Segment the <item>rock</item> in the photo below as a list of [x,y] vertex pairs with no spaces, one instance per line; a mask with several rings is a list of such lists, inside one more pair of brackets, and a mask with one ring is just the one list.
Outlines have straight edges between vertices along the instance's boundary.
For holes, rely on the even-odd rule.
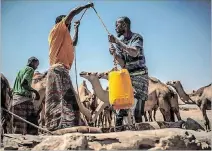
[[167,128],[182,128],[183,123],[185,123],[185,121],[181,120],[182,121],[172,122],[157,121],[151,122],[146,122],[138,123],[131,125],[125,125],[116,127],[108,128],[101,128],[101,130],[103,133],[114,132],[119,132],[128,130],[135,131],[151,130]]
[[199,130],[205,131],[205,130],[199,123],[194,120],[190,118],[187,118],[187,121],[184,123],[183,128],[190,130],[201,131]]
[[35,146],[32,150],[80,150],[87,149],[88,144],[87,137],[82,134],[78,133],[73,133],[75,134],[66,134],[62,136],[53,136],[49,137],[44,140],[39,144]]
[[33,148],[33,147],[41,142],[43,138],[42,137],[42,136],[27,135],[15,134],[4,134],[4,139],[3,141],[4,145],[4,149],[7,150],[29,150],[29,148]]
[[[157,129],[157,126],[159,125],[153,125],[157,123],[152,121],[151,126],[147,124],[143,124],[147,126],[141,131],[126,131],[122,132],[100,133],[96,134],[92,133],[71,133],[60,135],[35,136],[29,135],[7,134],[4,138],[4,145],[5,149],[12,150],[73,150],[186,150],[200,150],[204,149],[211,150],[211,138],[212,132],[206,132],[204,131],[200,132],[192,130],[186,130],[178,128],[170,128]],[[152,126],[156,129],[151,130],[143,130]],[[142,127],[142,124],[139,123],[139,126],[136,128]]]

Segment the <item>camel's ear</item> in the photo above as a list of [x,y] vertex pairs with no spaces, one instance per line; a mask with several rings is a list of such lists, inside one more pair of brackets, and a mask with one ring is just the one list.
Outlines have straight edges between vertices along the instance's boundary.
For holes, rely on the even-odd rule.
[[100,72],[98,75],[99,80],[101,77],[102,79],[102,74]]
[[98,75],[98,72],[95,72],[94,75]]

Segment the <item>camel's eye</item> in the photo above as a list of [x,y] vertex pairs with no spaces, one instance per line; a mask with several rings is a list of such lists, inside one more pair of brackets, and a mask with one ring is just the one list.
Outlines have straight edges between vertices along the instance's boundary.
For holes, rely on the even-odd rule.
[[42,80],[38,78],[37,79],[33,79],[34,83],[37,83]]

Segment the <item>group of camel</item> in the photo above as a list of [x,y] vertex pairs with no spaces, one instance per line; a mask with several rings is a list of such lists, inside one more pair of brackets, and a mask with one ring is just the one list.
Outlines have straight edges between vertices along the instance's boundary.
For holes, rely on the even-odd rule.
[[[166,83],[161,82],[158,78],[149,77],[148,99],[145,103],[144,111],[145,111],[144,117],[146,121],[153,121],[153,118],[156,122],[155,114],[158,109],[158,107],[163,116],[164,121],[171,122],[175,122],[175,114],[177,119],[181,120],[179,109],[179,105],[186,104],[195,104],[199,107],[202,112],[203,117],[205,122],[206,130],[210,130],[210,123],[205,110],[211,110],[212,92],[212,84],[202,87],[196,91],[194,91],[190,94],[187,94],[184,90],[182,85],[180,81],[169,81]],[[81,124],[89,125],[87,124],[91,123],[95,123],[95,126],[100,125],[100,122],[103,127],[108,125],[111,126],[112,116],[112,110],[111,106],[109,102],[109,94],[108,89],[103,89],[101,84],[100,79],[108,80],[108,74],[113,70],[101,73],[93,72],[81,72],[80,76],[87,80],[91,83],[93,90],[92,94],[88,89],[85,80],[83,82],[79,87],[79,89],[75,91],[78,105],[81,113]],[[34,106],[39,118],[39,125],[43,127],[45,124],[45,101],[46,79],[47,72],[43,73],[36,72],[33,78],[32,87],[37,90],[40,95],[40,100],[33,100]],[[12,99],[11,95],[11,91],[9,83],[2,73],[1,76],[1,83],[5,83],[1,87],[1,92],[2,107],[8,109],[10,103]],[[129,116],[127,117],[128,123],[132,124],[134,122],[131,117],[132,114],[129,109]],[[146,113],[150,114],[148,119]],[[7,125],[5,121],[3,126]],[[154,114],[152,119],[152,111]]]

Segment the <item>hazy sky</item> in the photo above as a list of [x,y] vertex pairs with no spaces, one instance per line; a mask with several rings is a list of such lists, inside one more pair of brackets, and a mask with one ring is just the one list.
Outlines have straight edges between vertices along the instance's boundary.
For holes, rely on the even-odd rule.
[[[157,78],[164,82],[168,80],[180,80],[187,91],[199,88],[212,82],[211,61],[211,7],[210,0],[187,0],[183,1],[179,0],[157,0],[123,1],[119,0],[115,1],[104,1],[96,0],[94,3],[96,9],[111,33],[115,35],[115,22],[118,17],[123,16],[127,16],[131,19],[132,27],[132,31],[141,34],[144,39],[144,50],[149,70],[149,75]],[[55,18],[59,15],[64,14],[68,14],[71,9],[77,6],[86,4],[86,1],[65,1],[48,0],[44,1],[38,0],[29,1],[9,0],[2,1],[2,30],[1,42],[2,46],[1,72],[9,79],[12,87],[14,82],[17,72],[26,65],[27,59],[31,56],[36,56],[40,61],[39,71],[44,71],[49,68],[48,51],[48,35],[55,22]],[[98,18],[93,10],[89,9],[84,16],[79,27],[79,40],[76,48],[77,54],[77,66],[78,74],[82,71],[102,72],[110,70],[113,66],[113,59],[108,50],[108,37],[106,32]],[[70,72],[70,74],[75,86],[75,80],[74,63]],[[106,87],[108,81],[102,80],[103,87]],[[84,80],[78,76],[78,85]],[[82,13],[74,18],[74,21],[78,20]]]

